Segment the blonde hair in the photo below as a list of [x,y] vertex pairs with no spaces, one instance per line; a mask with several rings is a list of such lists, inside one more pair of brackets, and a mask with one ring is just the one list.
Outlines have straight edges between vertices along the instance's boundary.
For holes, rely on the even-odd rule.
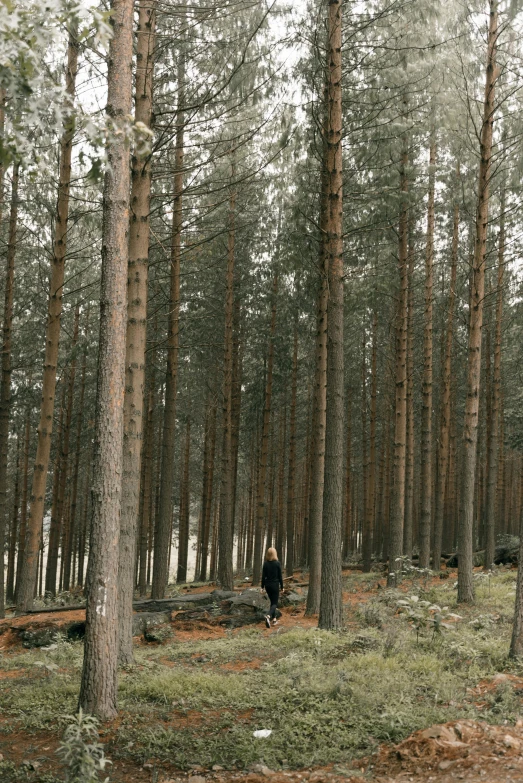
[[266,560],[269,561],[273,561],[278,560],[278,557],[276,549],[272,547],[271,547],[267,549],[266,556]]

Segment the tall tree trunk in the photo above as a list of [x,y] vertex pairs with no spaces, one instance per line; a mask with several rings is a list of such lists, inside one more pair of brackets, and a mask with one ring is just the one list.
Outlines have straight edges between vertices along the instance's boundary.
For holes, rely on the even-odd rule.
[[64,514],[64,505],[67,509],[66,496],[66,489],[69,485],[69,447],[73,405],[76,370],[76,348],[78,339],[80,310],[78,304],[75,311],[72,343],[71,347],[72,358],[68,381],[67,405],[64,432],[61,440],[62,450],[62,462],[63,468],[60,478],[60,483],[58,503],[58,516],[59,522],[63,521],[62,565],[63,569],[63,590],[69,590],[70,584],[70,569],[72,537],[70,524],[71,520],[70,515],[66,510]]
[[286,439],[287,413],[286,398],[280,408],[280,437],[279,460],[278,491],[277,514],[276,537],[275,545],[280,559],[283,557],[283,544],[285,537],[285,514],[284,510],[285,506],[285,475],[286,453]]
[[[235,523],[237,488],[238,461],[240,436],[241,404],[242,392],[243,358],[244,342],[242,338],[242,316],[240,305],[239,291],[234,294],[233,317],[233,353],[231,419],[232,479],[233,483],[232,498],[232,520],[233,535],[235,530]],[[236,280],[235,288],[238,289],[238,281]]]
[[[118,608],[119,664],[130,664],[133,660],[132,604],[134,591],[134,575],[139,509],[144,401],[147,302],[149,237],[150,229],[151,157],[148,151],[144,155],[134,154],[132,160],[131,217],[129,232],[129,259],[127,291],[126,377],[124,407],[124,438],[122,496],[123,500],[120,532],[118,581],[119,579]],[[140,0],[137,33],[135,103],[135,119],[148,128],[152,128],[153,59],[155,44],[156,0]]]
[[184,160],[185,102],[185,85],[186,71],[185,56],[183,50],[179,53],[178,66],[178,105],[176,119],[175,165],[171,252],[171,267],[167,349],[167,363],[161,465],[161,478],[158,516],[155,533],[152,587],[151,597],[157,599],[163,598],[169,577],[169,545],[171,533],[173,510],[173,497],[176,412],[176,401],[178,374],[180,298],[180,277],[181,243],[183,224],[183,200],[184,177],[183,164]]
[[498,477],[499,441],[499,417],[501,382],[501,362],[504,271],[505,235],[505,188],[503,184],[501,193],[499,242],[498,247],[497,292],[493,377],[490,420],[491,424],[489,443],[485,525],[486,540],[485,553],[485,570],[492,568],[495,552],[496,517],[496,502]]
[[149,382],[149,388],[143,457],[143,491],[142,512],[140,526],[140,544],[139,587],[140,597],[146,596],[147,587],[147,574],[149,531],[152,514],[152,500],[154,495],[153,482],[153,473],[154,461],[153,457],[155,424],[154,414],[156,394],[155,381],[155,374],[153,369]]
[[485,282],[485,266],[492,150],[493,123],[495,107],[494,97],[497,74],[496,57],[498,30],[497,0],[490,0],[490,13],[483,121],[480,140],[480,158],[476,223],[476,236],[472,274],[472,288],[470,302],[470,317],[468,347],[467,391],[463,439],[464,451],[462,503],[458,532],[458,602],[470,602],[474,601],[473,574],[473,536],[474,498],[477,455],[479,394],[480,388],[483,306]]
[[189,477],[190,459],[190,418],[187,418],[185,448],[183,467],[183,475],[181,485],[178,552],[177,583],[185,583],[187,580],[187,568],[189,541],[190,499]]
[[[512,635],[509,656],[512,658],[521,658],[523,655],[523,568],[519,567],[517,572],[515,606],[515,610]],[[519,518],[519,529],[520,543],[518,557],[518,563],[523,563],[523,511],[522,511]],[[521,492],[520,497],[520,507],[523,510],[523,459],[522,458],[520,469]]]
[[328,201],[328,186],[329,182],[326,165],[327,102],[328,98],[326,81],[324,101],[324,124],[322,138],[322,173],[320,201],[320,237],[319,274],[320,286],[318,295],[316,341],[315,370],[312,421],[312,448],[308,552],[309,570],[309,585],[305,615],[314,615],[319,613],[321,592],[321,559],[325,449],[327,363],[327,315],[329,291],[326,246],[323,234],[327,229]]
[[296,315],[294,327],[293,356],[291,390],[290,427],[289,452],[288,484],[287,497],[287,539],[286,562],[286,570],[287,576],[292,576],[294,571],[295,539],[294,521],[296,500],[295,496],[296,472],[296,414],[298,351],[297,317]]
[[18,522],[20,499],[21,458],[20,439],[19,434],[17,438],[16,461],[16,470],[14,492],[13,510],[9,535],[8,558],[6,593],[6,600],[10,602],[14,599],[15,568],[16,548],[18,529]]
[[[439,570],[442,551],[443,525],[445,510],[445,499],[449,469],[450,424],[451,408],[452,370],[452,354],[454,330],[454,315],[456,296],[456,287],[460,214],[457,200],[454,205],[453,218],[453,228],[451,252],[451,270],[449,286],[445,341],[445,350],[442,371],[442,383],[443,389],[441,397],[440,430],[438,454],[438,468],[434,528],[433,570]],[[459,181],[459,163],[456,177]]]
[[265,500],[266,476],[271,409],[273,378],[274,339],[276,323],[278,285],[278,272],[273,277],[272,296],[272,304],[270,330],[268,350],[266,384],[265,393],[260,453],[257,482],[253,561],[253,571],[252,584],[257,585],[261,582],[262,559],[262,548],[264,535],[265,517]]
[[330,0],[328,12],[328,43],[326,55],[328,92],[327,106],[326,163],[328,206],[325,235],[329,290],[327,332],[327,386],[326,419],[325,476],[323,504],[321,598],[319,620],[319,627],[326,629],[338,629],[343,625],[342,606],[342,571],[343,463],[344,417],[343,273],[342,124],[342,0]]
[[407,298],[408,302],[407,329],[407,380],[406,403],[407,410],[406,439],[406,467],[405,490],[405,510],[403,544],[404,555],[412,561],[414,517],[415,430],[414,403],[414,294],[415,282],[414,278],[415,258],[415,251],[413,239],[412,218],[409,233],[408,290]]
[[407,342],[408,278],[407,270],[408,254],[408,180],[407,176],[408,156],[407,139],[404,135],[400,166],[400,193],[399,242],[398,265],[400,281],[399,296],[396,319],[395,416],[394,442],[393,484],[392,507],[390,517],[388,544],[389,569],[388,584],[394,586],[401,575],[401,558],[403,550],[403,530],[405,511],[406,443]]
[[18,551],[16,575],[15,603],[17,600],[17,596],[24,557],[26,531],[28,496],[29,460],[29,452],[31,425],[31,406],[28,404],[26,413],[24,437],[23,467],[22,494],[20,520],[20,525],[18,543]]
[[[123,413],[125,386],[125,350],[126,332],[130,169],[128,135],[121,132],[112,136],[107,145],[108,166],[105,176],[103,205],[100,331],[95,429],[95,448],[93,464],[91,532],[86,584],[86,623],[84,656],[79,704],[84,711],[96,715],[103,720],[111,720],[117,713],[118,610],[117,591],[123,450]],[[113,36],[109,46],[107,115],[117,124],[126,122],[132,108],[133,0],[113,0],[112,9]]]
[[234,487],[233,422],[232,416],[233,394],[233,345],[235,254],[236,208],[236,184],[235,149],[231,150],[231,179],[229,199],[227,264],[226,277],[224,355],[223,402],[223,433],[219,528],[218,533],[218,581],[223,590],[233,590],[233,538],[234,512],[233,503]]
[[199,581],[205,582],[207,578],[207,568],[209,548],[209,544],[214,478],[214,469],[216,437],[216,429],[217,407],[213,398],[209,405],[208,432],[206,435],[206,442],[208,438],[208,448],[207,459],[204,469],[204,481],[202,503],[202,539]]
[[[0,138],[3,138],[5,127],[5,114],[6,90],[2,87],[0,87]],[[0,225],[3,217],[4,197],[4,187],[5,167],[3,161],[0,161]]]
[[372,337],[371,372],[371,393],[369,447],[369,463],[368,470],[365,532],[363,543],[363,572],[370,572],[374,540],[375,501],[376,495],[376,418],[377,396],[377,334],[378,328],[377,311],[375,310],[373,316]]
[[[51,269],[45,347],[40,415],[37,433],[37,449],[32,482],[29,514],[20,582],[17,592],[17,611],[22,612],[32,607],[37,573],[41,531],[43,522],[47,477],[52,437],[58,356],[60,334],[65,261],[67,246],[72,147],[75,127],[73,117],[66,119],[60,145],[60,162],[55,231]],[[72,28],[69,35],[66,89],[69,101],[73,103],[78,65],[78,45],[76,28]]]
[[353,528],[353,510],[352,495],[353,491],[352,468],[352,395],[351,397],[350,387],[347,391],[347,409],[345,463],[344,506],[343,560],[348,560],[352,548]]
[[53,475],[53,479],[50,526],[49,531],[48,552],[46,568],[45,587],[45,591],[54,595],[56,592],[57,570],[59,551],[60,535],[61,531],[60,526],[61,522],[58,512],[58,500],[61,472],[63,471],[62,450],[61,442],[62,442],[66,404],[67,376],[65,373],[62,382],[62,389],[60,407],[60,412],[56,434],[56,450]]
[[424,347],[424,370],[422,392],[421,480],[421,505],[419,547],[419,568],[428,568],[430,563],[431,524],[432,520],[432,489],[433,485],[432,470],[432,407],[433,357],[433,270],[434,248],[436,139],[434,126],[431,131],[429,163],[429,177],[425,274]]
[[361,546],[361,552],[364,556],[364,550],[369,542],[365,542],[366,534],[365,528],[368,486],[368,474],[369,470],[368,455],[367,426],[367,381],[366,330],[365,325],[363,329],[361,356],[361,463],[361,501],[359,509],[359,517],[361,521],[361,537],[358,537],[358,541]]
[[7,471],[9,440],[9,431],[11,404],[11,350],[14,284],[14,268],[16,249],[18,214],[19,162],[13,164],[11,202],[6,260],[6,272],[4,288],[4,309],[1,356],[0,399],[0,618],[5,617],[4,562],[7,513]]
[[[78,547],[79,536],[77,507],[78,505],[78,488],[81,454],[83,422],[84,422],[84,408],[87,362],[87,342],[88,312],[86,318],[87,323],[86,332],[86,344],[84,348],[81,373],[79,402],[78,404],[76,436],[75,459],[72,487],[72,494],[70,511],[71,545],[68,555],[68,560],[70,560],[72,554],[75,560]],[[73,575],[72,583],[75,584],[75,575]]]

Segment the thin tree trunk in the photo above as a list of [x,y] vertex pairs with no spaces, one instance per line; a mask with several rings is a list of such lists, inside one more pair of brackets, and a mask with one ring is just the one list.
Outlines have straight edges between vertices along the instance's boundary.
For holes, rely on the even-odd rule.
[[186,428],[185,455],[184,453],[183,475],[181,486],[179,529],[178,552],[177,583],[185,583],[187,580],[187,564],[188,558],[189,536],[190,504],[189,471],[190,465],[190,418],[188,418]]
[[[178,59],[178,105],[176,119],[175,165],[171,252],[170,305],[168,322],[167,363],[161,465],[161,478],[158,516],[155,531],[152,588],[151,597],[157,599],[163,598],[169,577],[169,544],[172,524],[173,508],[172,490],[174,482],[175,429],[176,423],[176,400],[178,376],[180,295],[180,276],[181,242],[183,225],[184,147],[185,115],[185,56],[182,49]],[[184,14],[185,5],[181,6]]]
[[214,400],[210,402],[209,417],[209,444],[207,461],[204,476],[204,483],[202,503],[202,541],[200,573],[199,580],[203,582],[207,580],[207,568],[211,519],[214,479],[215,448],[216,444],[216,428],[217,408]]
[[[129,144],[124,132],[112,136],[107,146],[108,164],[104,186],[102,241],[102,265],[99,356],[95,427],[95,449],[93,465],[91,533],[86,585],[86,620],[84,656],[79,705],[85,712],[96,715],[103,720],[111,720],[117,712],[118,612],[117,591],[123,450],[123,411],[125,387],[125,361],[129,212]],[[132,109],[133,0],[113,0],[112,9],[113,36],[109,46],[107,115],[118,123],[125,122]]]
[[[456,287],[460,214],[458,202],[454,203],[451,257],[451,269],[445,339],[445,351],[442,372],[442,385],[440,429],[438,456],[438,470],[434,527],[433,570],[439,570],[441,561],[443,533],[443,524],[445,509],[445,498],[449,468],[450,423],[451,407],[452,375],[452,355],[454,328],[454,316],[456,296]],[[459,163],[456,175],[459,181]]]
[[62,564],[63,570],[63,590],[68,591],[70,586],[70,566],[72,538],[70,525],[71,519],[67,510],[64,514],[64,507],[68,508],[66,501],[66,489],[69,485],[69,447],[73,405],[76,370],[76,351],[79,329],[79,306],[77,305],[75,312],[72,343],[71,347],[72,358],[68,381],[67,407],[63,437],[61,441],[62,449],[62,462],[63,468],[60,478],[58,505],[58,515],[59,523],[63,522]]
[[[70,511],[71,546],[67,555],[69,562],[72,554],[74,559],[78,546],[79,537],[77,512],[78,498],[78,487],[81,452],[82,433],[84,417],[84,406],[87,364],[87,328],[86,330],[86,344],[84,348],[83,355],[80,385],[80,393],[78,406],[76,438],[75,459],[72,488],[72,495]],[[72,584],[74,585],[75,581],[75,577],[73,574]],[[87,315],[87,324],[88,322],[88,313]]]
[[[4,138],[5,120],[6,90],[2,87],[0,87],[0,138]],[[3,160],[0,163],[0,225],[3,217],[4,197],[4,188],[5,166]]]
[[505,236],[505,188],[503,184],[501,193],[499,242],[498,247],[497,291],[496,304],[496,316],[493,377],[490,419],[491,426],[489,442],[488,469],[486,495],[485,531],[486,535],[485,558],[485,570],[491,569],[494,561],[495,551],[496,517],[496,509],[499,449],[499,417],[501,382],[501,362],[503,303]]
[[353,540],[353,508],[352,495],[353,491],[352,468],[352,396],[349,388],[347,391],[347,411],[345,460],[344,511],[343,559],[348,561],[352,548]]
[[56,593],[57,570],[61,528],[60,526],[61,522],[58,512],[58,501],[61,472],[63,471],[62,450],[61,444],[63,435],[66,403],[67,379],[66,373],[62,381],[62,388],[58,426],[56,434],[56,450],[53,477],[51,512],[51,516],[49,532],[48,551],[45,582],[45,590],[53,595]]
[[407,411],[406,454],[405,511],[403,545],[404,554],[411,562],[412,558],[414,517],[414,490],[415,442],[414,396],[413,392],[414,382],[414,291],[415,283],[414,279],[415,253],[411,227],[409,240],[408,283],[407,348],[407,382],[406,401]]
[[295,539],[294,521],[296,498],[295,499],[296,469],[296,413],[298,353],[298,344],[297,317],[296,315],[294,327],[293,356],[291,390],[290,427],[289,452],[288,484],[287,497],[287,538],[286,561],[286,570],[287,576],[292,576],[294,571],[294,561]]
[[26,414],[24,438],[23,467],[22,495],[18,544],[18,552],[16,572],[16,576],[15,603],[17,599],[17,594],[24,557],[26,531],[28,494],[29,462],[30,428],[31,422],[31,406],[28,404]]
[[6,601],[11,602],[14,598],[14,587],[16,548],[18,529],[18,522],[20,499],[21,456],[20,451],[20,438],[19,434],[17,438],[16,459],[16,470],[14,492],[13,510],[9,535],[8,559],[6,593]]
[[374,542],[375,499],[376,493],[376,417],[377,395],[377,334],[378,328],[377,313],[375,309],[373,317],[372,336],[371,373],[371,393],[369,447],[369,464],[368,469],[365,535],[363,541],[363,572],[370,572]]
[[483,319],[483,306],[485,282],[485,266],[492,150],[495,82],[497,77],[496,56],[498,29],[497,0],[490,0],[490,14],[483,123],[481,131],[477,213],[476,218],[476,236],[472,274],[472,288],[470,302],[470,316],[468,349],[467,391],[463,440],[464,452],[462,500],[462,510],[458,532],[458,602],[472,602],[474,598],[473,575],[473,538],[474,496],[477,458],[478,418],[481,365],[481,338]]
[[[521,658],[523,655],[523,568],[520,566],[517,573],[514,621],[509,656],[512,658]],[[523,565],[523,460],[522,458],[520,469],[520,480],[521,484],[520,505],[521,511],[519,519],[519,529],[520,543],[518,557],[518,563]]]
[[18,215],[19,162],[13,164],[11,202],[6,260],[6,273],[4,287],[4,312],[2,336],[0,392],[0,618],[5,617],[4,562],[7,513],[7,471],[9,440],[9,431],[11,408],[11,349],[13,310],[14,276]]
[[422,405],[421,472],[421,507],[419,545],[420,550],[419,561],[419,568],[428,568],[430,564],[430,554],[432,511],[432,497],[433,481],[432,466],[433,450],[432,446],[433,348],[433,273],[435,210],[435,182],[436,144],[435,129],[432,127],[430,144],[426,255],[425,260],[425,299],[424,322],[424,365]]
[[[37,433],[37,448],[30,499],[30,507],[24,551],[24,558],[17,595],[17,611],[22,612],[32,607],[37,574],[40,539],[44,513],[46,487],[51,445],[56,385],[56,379],[60,334],[65,261],[66,257],[72,146],[75,127],[73,117],[66,119],[60,145],[60,163],[55,232],[51,269],[45,347],[40,415]],[[78,51],[77,30],[72,28],[69,36],[66,90],[71,105],[74,98],[78,61]]]
[[145,429],[145,438],[143,458],[143,499],[140,529],[140,548],[139,589],[141,598],[146,595],[147,585],[147,572],[149,531],[152,513],[152,499],[154,495],[153,486],[153,471],[154,463],[153,454],[155,427],[154,414],[156,394],[155,381],[155,374],[153,369],[150,377],[147,411],[147,419]]
[[[118,605],[119,664],[130,664],[133,660],[132,604],[134,591],[134,576],[139,510],[144,403],[149,236],[150,230],[151,159],[148,151],[145,155],[134,154],[132,160],[131,217],[129,232],[129,260],[127,288],[126,378],[124,408],[124,437],[122,495],[123,500],[120,533],[118,578],[119,582]],[[153,59],[155,44],[156,0],[140,0],[138,7],[135,101],[135,119],[148,128],[152,128]]]
[[233,425],[232,412],[233,398],[233,339],[235,246],[236,216],[235,150],[231,150],[231,182],[229,198],[227,266],[226,273],[225,319],[224,349],[223,414],[222,474],[221,479],[219,529],[218,534],[218,581],[223,590],[233,590],[233,540],[234,510],[233,506],[234,484]]
[[325,477],[323,507],[321,597],[319,620],[319,627],[326,629],[337,629],[343,625],[342,604],[342,570],[343,464],[344,412],[343,275],[343,241],[342,148],[342,0],[330,0],[328,14],[328,43],[326,57],[327,68],[328,98],[327,103],[326,162],[328,209],[324,239],[326,243],[326,262],[328,270],[329,291],[327,333],[327,387],[326,420]]
[[257,482],[255,523],[254,540],[252,585],[258,585],[261,581],[263,536],[265,523],[265,497],[268,448],[271,408],[273,376],[274,340],[276,321],[278,284],[278,272],[273,277],[272,296],[272,305],[267,365],[267,370],[262,429],[260,455]]
[[285,527],[285,475],[286,453],[286,437],[287,415],[286,399],[280,409],[280,443],[279,454],[280,460],[279,465],[277,515],[276,536],[276,549],[281,560],[283,557],[283,547]]
[[400,283],[396,328],[395,409],[393,480],[393,497],[390,519],[388,543],[389,570],[388,584],[394,586],[399,579],[401,572],[401,559],[403,551],[403,529],[405,513],[406,442],[406,415],[407,367],[407,319],[408,285],[407,263],[408,259],[408,180],[407,175],[408,155],[407,138],[404,136],[400,167],[400,193],[401,199],[399,225],[399,245],[398,264]]
[[89,507],[90,489],[90,484],[92,465],[92,454],[90,448],[87,464],[86,478],[84,490],[84,496],[80,528],[78,548],[78,585],[84,586],[84,565],[87,537]]

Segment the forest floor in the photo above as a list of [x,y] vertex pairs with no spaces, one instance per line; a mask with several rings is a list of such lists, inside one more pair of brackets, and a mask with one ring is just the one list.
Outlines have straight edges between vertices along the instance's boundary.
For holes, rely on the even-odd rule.
[[[455,571],[431,579],[406,578],[399,589],[387,589],[382,574],[344,571],[344,605],[347,629],[337,634],[317,630],[317,619],[304,617],[304,606],[284,609],[280,624],[269,630],[259,625],[230,630],[197,621],[165,627],[162,642],[148,643],[137,639],[135,664],[124,669],[120,676],[118,720],[101,728],[100,739],[111,762],[106,773],[112,783],[199,783],[331,781],[388,783],[395,781],[449,783],[453,781],[523,781],[523,664],[508,659],[515,590],[516,570],[500,569],[492,577],[476,576],[476,603],[469,607],[456,606]],[[0,782],[55,783],[64,779],[63,763],[56,752],[76,706],[82,658],[82,643],[61,637],[47,648],[23,649],[12,626],[35,623],[41,615],[0,622]],[[64,621],[83,618],[83,610],[59,613]],[[307,574],[298,574],[293,587],[304,590]],[[272,729],[271,737],[256,740],[254,730]]]

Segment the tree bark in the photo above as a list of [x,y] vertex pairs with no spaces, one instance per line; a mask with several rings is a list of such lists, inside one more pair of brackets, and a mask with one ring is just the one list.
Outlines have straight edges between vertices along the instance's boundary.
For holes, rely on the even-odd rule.
[[216,441],[216,428],[217,408],[214,399],[209,404],[208,428],[206,435],[206,444],[208,441],[208,447],[207,458],[204,467],[202,507],[202,539],[199,581],[205,582],[207,578],[207,568],[209,548],[209,544],[214,478],[215,449]]
[[[321,553],[324,476],[325,442],[326,386],[327,356],[327,318],[328,284],[325,266],[325,257],[323,252],[320,258],[320,289],[318,297],[318,307],[316,341],[316,355],[315,384],[313,402],[311,486],[310,494],[309,539],[308,553],[309,563],[309,586],[305,614],[309,616],[319,613],[321,592]],[[321,240],[321,248],[325,244]]]
[[72,358],[68,378],[67,402],[64,429],[61,441],[62,455],[61,453],[62,470],[60,476],[59,492],[57,504],[57,512],[59,527],[62,526],[63,531],[62,546],[62,570],[63,576],[62,589],[68,592],[70,585],[70,563],[72,538],[70,525],[71,519],[66,510],[64,514],[64,507],[67,508],[66,497],[66,489],[69,485],[69,449],[76,370],[76,348],[78,339],[80,310],[78,304],[75,310],[73,333],[71,348]]
[[262,559],[263,555],[262,550],[264,537],[265,517],[265,501],[266,479],[269,436],[271,409],[273,378],[274,341],[276,321],[278,286],[278,272],[273,277],[272,296],[272,306],[268,349],[266,382],[261,441],[256,490],[256,504],[253,559],[253,571],[252,584],[257,585],[261,582]]
[[[119,664],[130,664],[133,660],[132,604],[135,580],[134,576],[139,509],[144,405],[149,236],[150,230],[151,157],[148,151],[143,155],[136,151],[132,158],[131,217],[129,232],[129,260],[127,286],[127,301],[126,368],[124,410],[124,433],[122,503],[119,551],[118,633],[119,637]],[[153,70],[153,59],[155,44],[156,0],[140,0],[137,33],[135,102],[135,120],[152,129]]]
[[149,389],[147,409],[147,418],[145,428],[145,437],[143,455],[143,488],[142,513],[140,523],[140,555],[139,576],[138,580],[140,596],[145,596],[147,589],[147,573],[149,532],[152,514],[152,500],[154,495],[153,484],[153,466],[154,462],[153,455],[155,427],[155,419],[154,415],[156,395],[154,368],[149,381]]
[[[74,121],[72,117],[66,120],[60,144],[60,161],[55,233],[51,266],[45,348],[40,415],[37,433],[37,449],[31,489],[29,514],[20,582],[17,592],[17,611],[22,612],[32,607],[37,574],[41,532],[43,522],[47,477],[51,447],[60,334],[65,261],[67,246],[72,147],[74,134]],[[77,30],[72,28],[69,35],[66,89],[69,101],[73,104],[78,66],[78,51]]]
[[429,163],[429,177],[425,271],[424,348],[424,368],[422,392],[421,482],[421,503],[419,549],[419,568],[428,568],[430,564],[430,554],[432,511],[432,406],[433,356],[433,271],[434,249],[436,139],[434,127],[431,132]]
[[[516,586],[515,609],[512,635],[509,656],[512,658],[520,658],[523,654],[523,568],[521,564],[523,564],[523,513],[521,513],[519,520],[519,529],[520,543],[518,557],[518,568]],[[521,492],[523,496],[523,459],[520,467]],[[523,502],[521,506],[523,510]]]
[[0,389],[0,618],[5,617],[5,582],[4,563],[7,514],[7,470],[9,443],[9,431],[11,408],[11,350],[14,288],[14,269],[16,250],[18,215],[19,162],[15,162],[13,166],[11,200],[6,261],[6,272],[4,288],[4,312],[2,336]]
[[[78,488],[81,456],[82,438],[82,434],[84,418],[84,407],[87,364],[87,339],[89,312],[87,312],[86,319],[86,333],[85,338],[86,342],[83,352],[80,386],[80,393],[78,407],[76,436],[75,459],[72,487],[72,494],[70,511],[71,545],[68,555],[68,560],[70,560],[72,555],[75,561],[78,548],[79,539],[81,532],[79,530],[77,509],[78,505]],[[73,575],[73,585],[75,582],[76,570]]]
[[287,494],[287,518],[286,522],[287,534],[286,565],[286,570],[287,576],[292,576],[294,572],[295,542],[295,531],[294,527],[295,507],[296,500],[295,496],[296,472],[296,412],[298,351],[297,315],[294,326],[293,353],[291,391],[290,426],[289,449],[288,485]]
[[231,155],[231,179],[229,199],[227,264],[226,275],[225,320],[223,379],[223,436],[219,526],[218,533],[218,581],[224,591],[234,589],[233,574],[233,538],[234,510],[233,506],[234,480],[233,439],[232,433],[233,425],[232,413],[233,397],[233,332],[234,310],[234,288],[236,201],[237,197],[235,179],[236,175],[235,152],[232,148]]
[[400,194],[399,243],[398,264],[400,283],[396,325],[395,410],[393,482],[392,507],[390,517],[388,544],[389,567],[388,584],[393,587],[398,582],[401,572],[401,558],[403,551],[403,529],[405,513],[406,442],[407,341],[407,323],[408,281],[407,267],[408,255],[408,180],[407,176],[408,154],[407,139],[404,135],[400,166]]
[[172,526],[173,506],[172,490],[174,482],[175,431],[176,421],[176,402],[178,375],[180,299],[180,277],[181,243],[183,224],[183,200],[184,177],[183,163],[184,159],[185,105],[185,56],[182,48],[178,61],[178,104],[176,120],[175,164],[171,254],[170,303],[168,325],[167,352],[167,363],[161,465],[161,478],[158,517],[155,533],[152,587],[151,597],[157,599],[163,598],[169,579],[169,544]]
[[503,184],[501,193],[500,206],[500,226],[499,233],[496,307],[496,316],[492,392],[490,416],[490,430],[486,495],[485,532],[485,562],[484,567],[487,571],[493,567],[495,551],[496,517],[499,447],[499,417],[501,382],[501,364],[504,272],[505,234],[505,188]]
[[374,529],[376,498],[376,428],[377,396],[377,336],[378,328],[377,311],[375,310],[373,316],[372,337],[371,373],[370,431],[369,436],[369,463],[368,468],[366,513],[365,526],[365,533],[363,541],[363,572],[370,572],[374,545]]
[[319,627],[332,630],[343,625],[342,604],[342,570],[343,464],[344,416],[343,275],[343,227],[342,126],[342,0],[330,0],[328,12],[328,41],[326,59],[328,78],[326,152],[326,165],[328,208],[326,224],[327,230],[324,236],[326,261],[328,269],[329,293],[327,321],[327,380],[325,477],[323,506],[321,599],[320,604]]
[[[86,585],[86,620],[84,656],[79,705],[86,712],[105,720],[113,719],[117,713],[118,611],[117,590],[123,454],[123,412],[125,385],[125,349],[126,333],[130,170],[127,133],[112,134],[107,146],[108,166],[105,176],[103,200],[101,301],[100,314],[100,333],[95,428],[95,448],[93,464],[91,529]],[[109,45],[107,115],[117,126],[125,123],[132,110],[132,88],[133,0],[113,0],[112,9],[113,36]]]
[[414,399],[413,391],[414,385],[414,293],[415,283],[414,278],[415,252],[411,219],[411,226],[409,232],[408,288],[407,300],[408,304],[407,327],[407,380],[406,403],[407,412],[406,437],[406,467],[405,490],[405,512],[403,542],[403,553],[412,562],[412,557],[414,525],[414,496],[415,462],[415,432]]
[[190,418],[188,418],[186,428],[185,450],[183,468],[183,475],[181,484],[178,553],[177,583],[185,583],[187,580],[187,570],[189,539],[190,499],[189,477],[190,473]]
[[51,512],[45,582],[45,590],[55,596],[56,591],[57,572],[61,529],[61,520],[58,514],[58,501],[61,471],[63,471],[62,450],[61,444],[63,435],[66,403],[67,379],[67,370],[61,382],[62,387],[58,425],[56,433],[56,441],[52,491]]
[[490,0],[490,12],[483,121],[480,140],[480,158],[476,223],[476,236],[472,274],[472,285],[470,301],[470,316],[468,345],[467,391],[463,440],[464,451],[463,466],[462,507],[458,530],[458,602],[471,603],[474,599],[473,574],[473,538],[474,498],[477,455],[479,394],[480,389],[483,306],[485,282],[485,266],[491,168],[495,84],[497,76],[496,57],[498,29],[497,0]]
[[[453,228],[451,252],[451,270],[449,288],[445,341],[445,351],[442,372],[442,384],[440,430],[438,454],[438,469],[434,529],[433,570],[439,570],[441,561],[445,500],[449,467],[450,424],[451,406],[452,372],[452,356],[454,328],[454,316],[456,296],[456,287],[460,215],[459,210],[459,204],[455,201],[453,213]],[[459,163],[456,175],[459,181]]]
[[28,404],[26,413],[25,422],[24,440],[23,463],[22,496],[21,503],[20,522],[18,542],[18,554],[16,568],[15,604],[17,600],[17,595],[24,556],[26,531],[28,494],[29,462],[29,452],[31,420],[31,406]]
[[8,560],[6,590],[6,601],[11,602],[14,598],[15,570],[16,546],[18,531],[18,522],[20,499],[21,458],[20,450],[20,435],[17,436],[16,460],[16,469],[14,491],[13,510],[9,534],[8,549]]

